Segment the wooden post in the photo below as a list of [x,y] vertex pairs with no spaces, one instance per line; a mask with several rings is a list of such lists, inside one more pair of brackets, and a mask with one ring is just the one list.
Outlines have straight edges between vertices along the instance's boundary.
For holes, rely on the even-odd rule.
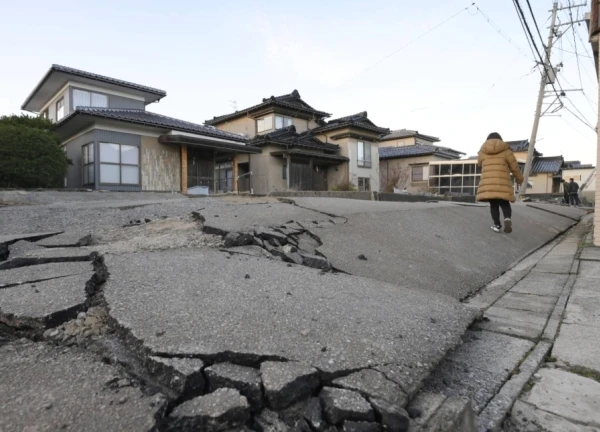
[[188,188],[188,158],[187,145],[181,145],[181,191],[183,194],[187,194]]
[[291,189],[290,188],[290,173],[291,157],[288,153],[287,156],[286,175],[286,182],[287,190]]
[[232,162],[233,170],[233,191],[234,193],[238,193],[238,157],[237,153],[233,153],[233,158]]

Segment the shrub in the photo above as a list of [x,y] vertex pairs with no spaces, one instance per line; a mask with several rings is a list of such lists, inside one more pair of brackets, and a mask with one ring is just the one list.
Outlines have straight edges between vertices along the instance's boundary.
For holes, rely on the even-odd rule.
[[58,187],[62,186],[68,163],[66,155],[60,147],[60,140],[54,131],[54,126],[49,120],[38,117],[20,116],[13,115],[0,117],[0,187],[21,187],[25,188],[40,187]]
[[331,187],[332,192],[333,191],[346,191],[353,192],[357,191],[357,186],[351,182],[347,180],[344,180]]

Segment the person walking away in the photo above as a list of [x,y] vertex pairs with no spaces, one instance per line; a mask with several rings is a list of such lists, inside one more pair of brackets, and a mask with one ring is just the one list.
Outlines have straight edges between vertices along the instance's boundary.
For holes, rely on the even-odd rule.
[[561,182],[563,190],[563,203],[567,205],[571,205],[570,204],[569,183],[567,182],[563,179],[561,179]]
[[515,201],[515,195],[510,173],[512,173],[517,184],[522,184],[524,179],[516,159],[508,144],[504,142],[499,134],[494,132],[489,135],[479,151],[478,158],[478,165],[482,167],[481,180],[477,191],[476,202],[490,202],[490,210],[494,225],[490,228],[497,233],[503,228],[500,219],[500,207],[504,217],[504,233],[512,233],[512,211],[510,203]]
[[578,183],[575,182],[573,178],[570,178],[569,187],[569,192],[571,205],[576,206],[580,206],[581,204],[580,200],[578,196],[579,187]]

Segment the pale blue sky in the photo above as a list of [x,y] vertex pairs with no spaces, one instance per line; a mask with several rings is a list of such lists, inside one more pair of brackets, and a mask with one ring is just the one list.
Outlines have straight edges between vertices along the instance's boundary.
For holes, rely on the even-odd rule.
[[[60,64],[167,90],[167,97],[147,109],[197,123],[233,111],[231,100],[241,109],[260,102],[263,97],[288,93],[296,88],[310,105],[338,117],[366,110],[376,124],[394,129],[407,128],[442,138],[442,144],[474,155],[489,132],[499,131],[506,140],[529,139],[539,83],[539,73],[531,73],[534,62],[511,1],[481,0],[476,3],[521,49],[522,53],[495,31],[473,7],[389,58],[380,61],[471,3],[467,0],[445,0],[441,2],[416,2],[412,0],[371,0],[153,1],[49,1],[5,2],[1,6],[3,21],[0,31],[3,48],[0,52],[0,114],[19,113],[21,104],[53,62]],[[596,133],[563,109],[560,117],[543,118],[538,136],[538,149],[547,156],[560,154],[587,163],[596,163]],[[597,82],[592,58],[580,57],[581,77],[587,98],[580,93],[568,93],[571,100],[595,128],[597,120]],[[562,85],[580,87],[576,58],[572,53],[554,50],[553,64],[563,60]],[[552,0],[531,0],[545,39]],[[576,37],[578,51],[591,53],[585,23],[577,29],[585,45]],[[557,47],[573,52],[573,32],[567,33]],[[563,22],[569,19],[564,11],[558,15]]]

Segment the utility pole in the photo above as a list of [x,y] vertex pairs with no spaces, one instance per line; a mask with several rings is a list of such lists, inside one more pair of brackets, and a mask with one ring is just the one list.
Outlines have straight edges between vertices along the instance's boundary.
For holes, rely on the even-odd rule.
[[556,19],[558,7],[558,2],[555,1],[553,5],[550,29],[546,51],[544,60],[542,76],[540,84],[536,109],[533,126],[530,139],[524,175],[524,180],[519,191],[519,198],[523,196],[526,192],[535,149],[535,145],[541,113],[542,106],[545,94],[545,88],[548,83],[548,70],[553,67],[550,62],[551,51],[553,43]]

